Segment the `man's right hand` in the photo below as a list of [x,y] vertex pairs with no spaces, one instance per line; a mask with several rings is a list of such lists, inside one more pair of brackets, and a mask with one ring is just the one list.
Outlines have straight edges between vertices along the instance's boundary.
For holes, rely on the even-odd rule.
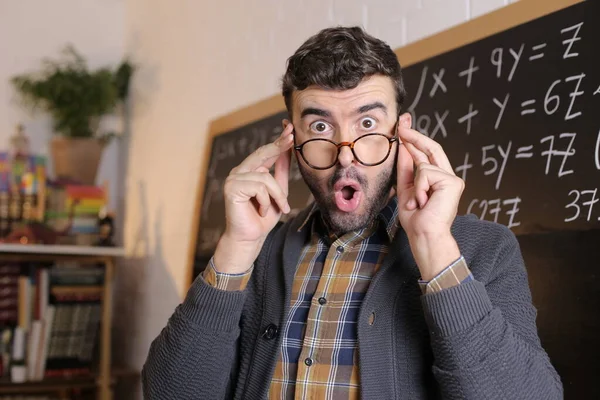
[[[217,272],[234,274],[242,273],[248,270],[258,255],[268,234],[275,226],[283,213],[290,213],[290,207],[287,200],[288,194],[288,181],[293,139],[293,127],[290,122],[276,141],[263,146],[251,154],[238,166],[231,171],[225,182],[224,193],[226,220],[226,228],[217,245],[213,259]],[[268,170],[275,164],[274,177]]]

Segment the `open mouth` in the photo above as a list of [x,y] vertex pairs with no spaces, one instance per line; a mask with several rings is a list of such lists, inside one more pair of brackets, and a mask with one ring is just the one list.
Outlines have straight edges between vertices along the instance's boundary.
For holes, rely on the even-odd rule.
[[344,186],[342,189],[342,195],[345,200],[349,200],[353,198],[356,191],[357,191],[354,187],[350,186]]
[[335,202],[338,209],[344,212],[352,212],[356,210],[360,204],[362,197],[362,192],[358,183],[354,181],[345,179],[337,182],[334,186]]

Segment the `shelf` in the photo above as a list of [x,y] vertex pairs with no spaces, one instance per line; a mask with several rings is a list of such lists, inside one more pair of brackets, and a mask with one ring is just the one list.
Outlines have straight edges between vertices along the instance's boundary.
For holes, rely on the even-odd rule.
[[125,256],[125,249],[121,247],[80,246],[72,245],[42,245],[4,244],[0,244],[0,256],[3,254],[29,254],[46,255],[69,256],[96,256],[121,257]]
[[47,379],[40,381],[36,381],[20,383],[13,383],[6,379],[0,379],[0,394],[42,393],[68,389],[92,389],[97,387],[97,382],[95,376],[88,376],[86,377],[60,378]]
[[[68,378],[50,378],[39,381],[33,381],[21,383],[12,383],[6,378],[0,378],[0,395],[13,394],[36,393],[44,393],[62,390],[77,389],[92,389],[97,388],[101,379],[96,375]],[[115,384],[117,380],[121,378],[126,379],[132,377],[137,377],[138,373],[129,369],[114,368],[111,380],[111,385]]]

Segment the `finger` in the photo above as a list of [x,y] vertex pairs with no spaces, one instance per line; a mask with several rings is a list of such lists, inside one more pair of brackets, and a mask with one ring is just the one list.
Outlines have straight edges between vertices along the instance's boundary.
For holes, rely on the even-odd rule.
[[280,154],[275,164],[274,178],[277,183],[287,198],[289,191],[289,174],[291,162],[291,149],[288,150]]
[[424,153],[428,158],[430,163],[443,169],[450,174],[454,174],[454,172],[447,156],[440,144],[417,131],[404,126],[399,126],[398,133],[403,142],[408,142],[415,146],[415,148]]
[[399,194],[399,206],[403,206],[407,211],[413,211],[417,209],[418,204],[415,195],[415,191],[414,187],[405,190]]
[[431,162],[430,161],[427,155],[418,149],[412,144],[408,142],[405,142],[404,144],[414,161],[415,165],[419,166],[420,164],[425,163],[429,164]]
[[268,173],[252,172],[236,175],[236,179],[240,181],[250,181],[259,182],[266,186],[269,195],[274,201],[282,212],[288,213],[290,208],[288,203],[287,196],[273,176]]
[[415,199],[418,204],[419,208],[423,208],[427,203],[429,196],[429,192],[431,188],[431,185],[429,181],[429,175],[421,169],[417,173],[415,177],[414,183]]
[[427,203],[432,192],[447,187],[454,186],[460,180],[461,184],[456,186],[461,191],[464,186],[461,180],[454,175],[451,175],[442,169],[433,165],[424,163],[419,166],[414,181],[415,195],[420,208],[423,208]]
[[293,129],[293,124],[288,124],[278,139],[273,142],[259,148],[251,154],[238,166],[231,172],[240,173],[255,171],[257,168],[262,167],[271,168],[281,154],[290,149],[293,144],[293,137],[292,133]]
[[240,202],[247,201],[255,199],[258,204],[258,214],[263,217],[266,216],[271,206],[271,198],[265,185],[259,182],[253,181],[237,181],[236,184],[237,193],[241,196]]
[[403,144],[398,144],[397,171],[397,184],[396,188],[398,193],[400,193],[405,190],[413,186],[414,178],[414,162],[412,157],[410,153]]
[[266,187],[263,185],[258,188],[256,194],[255,198],[259,205],[259,214],[264,218],[268,213],[269,209],[271,206],[271,199],[269,195]]

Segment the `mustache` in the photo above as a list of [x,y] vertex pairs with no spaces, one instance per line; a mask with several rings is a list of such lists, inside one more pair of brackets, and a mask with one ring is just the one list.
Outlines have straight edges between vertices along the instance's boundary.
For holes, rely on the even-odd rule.
[[348,168],[344,168],[336,167],[334,172],[329,179],[328,185],[330,189],[340,180],[345,178],[350,179],[357,181],[365,190],[368,186],[368,181],[366,177],[358,172],[356,168],[352,166]]

